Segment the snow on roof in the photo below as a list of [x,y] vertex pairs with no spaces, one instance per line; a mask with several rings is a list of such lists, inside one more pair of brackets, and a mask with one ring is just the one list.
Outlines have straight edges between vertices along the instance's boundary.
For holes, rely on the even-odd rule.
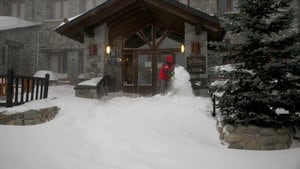
[[38,71],[32,76],[36,77],[45,78],[45,75],[48,74],[49,74],[49,80],[57,81],[58,80],[57,76],[54,72],[45,70],[40,70]]
[[102,79],[102,77],[95,77],[97,78],[93,78],[89,80],[84,81],[78,84],[78,86],[97,86],[97,85]]
[[[76,19],[90,11],[95,9],[95,7],[94,7],[90,9],[81,13],[81,14],[68,18],[64,18],[63,22],[61,22],[61,24],[55,28],[57,29],[62,26],[71,21]],[[105,1],[100,3],[97,5],[101,5],[105,2],[107,1]]]
[[0,16],[0,31],[5,30],[13,29],[17,28],[21,28],[40,25],[42,24],[40,23],[27,21],[19,18],[8,16]]
[[235,68],[233,64],[227,64],[225,65],[215,66],[214,69],[215,67],[215,71],[223,71],[230,72],[234,70],[235,70]]
[[69,18],[64,18],[63,23],[62,21],[60,25],[56,27],[56,29],[71,21],[77,18],[86,13],[87,12],[84,12],[80,14]]

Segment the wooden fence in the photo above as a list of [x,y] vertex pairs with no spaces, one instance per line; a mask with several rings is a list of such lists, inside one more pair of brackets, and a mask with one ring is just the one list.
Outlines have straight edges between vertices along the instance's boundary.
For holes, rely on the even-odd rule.
[[49,78],[49,74],[45,74],[45,78],[41,78],[28,76],[23,76],[15,75],[13,70],[9,70],[7,74],[8,75],[0,75],[0,97],[4,98],[2,103],[0,99],[0,106],[10,107],[23,104],[30,101],[34,100],[43,99],[48,97]]

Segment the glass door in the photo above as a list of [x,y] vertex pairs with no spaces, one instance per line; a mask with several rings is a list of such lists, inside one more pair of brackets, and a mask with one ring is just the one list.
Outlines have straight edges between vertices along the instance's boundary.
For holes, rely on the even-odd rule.
[[134,78],[135,80],[134,73],[134,57],[132,53],[130,54],[124,54],[123,59],[123,86],[134,86]]
[[150,54],[138,54],[138,86],[152,86],[153,75],[152,72],[152,55]]
[[156,94],[159,88],[158,83],[158,74],[162,64],[165,62],[165,57],[169,54],[174,54],[176,53],[169,50],[152,51],[148,50],[143,50],[141,51],[137,50],[135,51],[125,51],[123,58],[123,91],[132,93],[136,93],[144,95],[149,95]]

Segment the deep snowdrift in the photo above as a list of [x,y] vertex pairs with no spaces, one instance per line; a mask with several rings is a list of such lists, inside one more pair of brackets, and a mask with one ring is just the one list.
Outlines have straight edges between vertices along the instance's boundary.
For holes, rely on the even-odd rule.
[[56,119],[45,124],[25,127],[15,126],[0,126],[0,169],[130,169],[247,169],[300,169],[300,148],[277,151],[245,151],[228,149],[219,142],[214,119],[210,116],[211,104],[209,98],[195,97],[191,95],[190,90],[189,78],[184,69],[179,67],[176,71],[176,77],[174,87],[176,91],[165,96],[141,97],[132,98],[126,97],[104,98],[100,100],[83,99],[74,97],[73,86],[56,86],[50,87],[50,97],[46,100],[35,101],[16,108],[5,109],[10,112],[52,105],[60,106],[61,110]]

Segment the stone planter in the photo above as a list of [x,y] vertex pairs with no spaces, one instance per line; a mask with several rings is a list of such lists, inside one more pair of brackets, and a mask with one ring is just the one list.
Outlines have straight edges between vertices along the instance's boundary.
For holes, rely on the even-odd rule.
[[53,119],[54,119],[59,110],[59,108],[55,106],[53,107],[45,108],[37,110],[30,110],[23,112],[18,113],[10,115],[6,115],[5,112],[0,113],[0,125],[34,125],[44,123]]
[[273,129],[275,128],[266,128],[254,126],[250,125],[250,126],[235,125],[237,126],[229,125],[222,125],[218,121],[218,129],[220,136],[220,138],[224,144],[228,145],[229,148],[237,149],[258,150],[274,150],[285,149],[289,148],[292,142],[292,133],[289,128]]

